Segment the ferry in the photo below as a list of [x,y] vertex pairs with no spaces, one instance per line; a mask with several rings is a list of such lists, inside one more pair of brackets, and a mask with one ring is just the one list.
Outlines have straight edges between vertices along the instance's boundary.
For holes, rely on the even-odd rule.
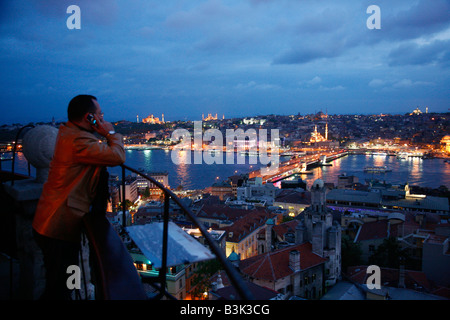
[[385,156],[389,155],[385,152],[377,151],[373,151],[375,152],[367,152],[365,153],[371,155],[376,156]]
[[386,166],[372,166],[370,167],[365,167],[364,170],[366,172],[383,173],[393,171]]

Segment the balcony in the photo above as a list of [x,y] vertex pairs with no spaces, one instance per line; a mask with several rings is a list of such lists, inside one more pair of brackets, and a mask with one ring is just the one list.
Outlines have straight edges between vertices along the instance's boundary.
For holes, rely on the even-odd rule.
[[[183,213],[202,234],[202,239],[228,276],[234,288],[242,300],[249,300],[254,297],[235,268],[227,259],[223,250],[219,246],[214,238],[175,194],[153,178],[145,175],[133,168],[122,164],[122,182],[125,183],[125,173],[131,172],[147,180],[160,189],[164,196],[164,209],[162,225],[162,238],[158,242],[160,246],[157,251],[163,253],[160,258],[161,266],[146,273],[151,276],[145,277],[138,271],[129,249],[123,239],[127,238],[128,229],[125,218],[120,232],[116,231],[106,217],[106,212],[91,212],[84,217],[84,234],[88,244],[84,256],[89,253],[91,259],[87,266],[90,270],[83,272],[83,282],[92,277],[95,287],[95,293],[92,298],[98,300],[148,300],[177,299],[167,291],[167,282],[177,277],[177,271],[170,267],[168,261],[175,252],[169,252],[169,241],[174,241],[169,236],[170,217],[169,212],[169,202],[175,202]],[[32,236],[31,224],[39,192],[39,184],[34,183],[34,176],[14,173],[15,149],[12,156],[12,171],[0,170],[0,199],[2,203],[0,214],[2,221],[0,255],[0,282],[2,289],[0,299],[31,300],[37,299],[42,288],[42,262],[38,261],[42,258]],[[35,190],[25,196],[18,196],[17,190],[28,184]],[[88,299],[86,284],[84,294],[75,295],[76,299]],[[125,217],[125,195],[122,194],[122,213]],[[146,288],[152,286],[151,294]],[[162,270],[169,270],[169,272],[159,272]],[[34,198],[30,195],[35,194]]]

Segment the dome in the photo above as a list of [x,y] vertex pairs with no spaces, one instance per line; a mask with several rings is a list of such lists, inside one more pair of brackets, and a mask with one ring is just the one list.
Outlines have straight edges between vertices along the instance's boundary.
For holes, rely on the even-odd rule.
[[239,261],[239,255],[235,252],[233,251],[228,257],[229,260],[232,261]]
[[34,167],[39,168],[48,168],[53,157],[57,134],[58,134],[58,129],[47,125],[42,125],[34,128],[29,131],[24,135],[23,140],[23,153],[26,158]]
[[266,224],[270,225],[274,225],[274,223],[273,219],[269,218],[266,222]]
[[316,179],[313,184],[312,187],[312,189],[319,189],[324,187],[324,181],[321,179]]
[[53,157],[58,130],[57,128],[46,125],[40,125],[42,126],[37,126],[27,132],[22,139],[23,153],[28,162],[36,168],[36,182],[43,183],[47,180],[50,163]]

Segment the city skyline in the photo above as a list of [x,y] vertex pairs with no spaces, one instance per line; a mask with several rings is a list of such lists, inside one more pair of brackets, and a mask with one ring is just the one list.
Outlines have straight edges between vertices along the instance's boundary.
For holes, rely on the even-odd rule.
[[[226,119],[273,114],[311,114],[321,111],[330,114],[353,114],[408,113],[418,106],[423,110],[428,107],[430,112],[448,112],[449,63],[450,51],[450,3],[444,0],[428,1],[354,1],[326,2],[303,1],[299,3],[266,0],[226,1],[213,0],[198,2],[171,1],[162,3],[143,1],[44,1],[29,0],[24,2],[3,2],[0,6],[1,49],[0,62],[3,71],[1,124],[55,121],[65,121],[67,104],[73,96],[83,93],[93,94],[97,97],[108,121],[125,120],[136,121],[136,116],[165,115],[166,121],[199,119],[201,114],[225,114]],[[81,29],[69,29],[66,24],[71,16],[66,9],[71,5],[79,5]],[[368,29],[367,23],[371,16],[367,8],[376,4],[380,9],[381,29]]]

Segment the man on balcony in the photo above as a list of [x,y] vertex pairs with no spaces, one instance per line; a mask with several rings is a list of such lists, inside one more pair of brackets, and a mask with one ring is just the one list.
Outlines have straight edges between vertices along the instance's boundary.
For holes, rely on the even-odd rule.
[[[125,163],[125,154],[122,135],[114,132],[112,124],[103,120],[103,114],[95,96],[85,95],[78,95],[71,100],[68,107],[68,122],[60,126],[56,142],[54,154],[50,167],[48,179],[44,185],[41,197],[36,209],[33,225],[36,240],[43,253],[46,272],[46,287],[42,299],[70,299],[71,293],[66,284],[68,276],[67,269],[69,265],[78,265],[82,219],[84,215],[90,211],[105,208],[108,195],[107,173],[106,166],[115,166]],[[95,133],[105,138],[107,142],[101,142]]]

